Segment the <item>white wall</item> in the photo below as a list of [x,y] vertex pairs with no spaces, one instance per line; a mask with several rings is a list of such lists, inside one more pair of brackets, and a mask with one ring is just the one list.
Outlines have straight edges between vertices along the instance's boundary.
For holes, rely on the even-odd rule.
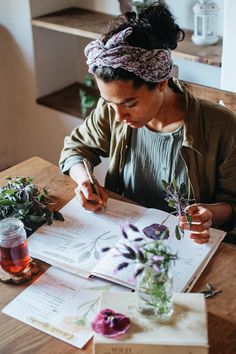
[[[173,12],[178,24],[183,28],[193,30],[193,18],[194,18],[192,9],[193,5],[198,1],[196,0],[166,0],[166,2],[172,11]],[[218,5],[219,9],[218,13],[217,14],[217,31],[218,35],[222,35],[223,33],[223,21],[224,5],[224,1],[226,0],[211,0],[213,1]]]
[[221,88],[225,90],[236,92],[236,72],[235,68],[236,48],[236,41],[235,37],[236,33],[236,23],[235,19],[236,9],[236,0],[227,0],[225,1],[224,24],[225,22],[223,37],[224,35],[223,44],[222,69],[222,75]]
[[104,12],[110,14],[116,15],[120,14],[119,3],[119,1],[117,0],[76,0],[77,4],[78,7],[85,8],[101,12]]
[[[0,170],[32,156],[37,155],[56,163],[57,163],[64,138],[80,120],[71,116],[40,106],[35,103],[38,89],[35,74],[35,67],[30,8],[28,0],[1,0],[0,5],[0,21],[1,25],[0,30],[0,76],[0,159]],[[64,0],[63,7],[66,6],[68,0]],[[59,0],[54,0],[54,4]]]
[[211,87],[220,88],[221,82],[221,68],[219,67],[204,64],[187,60],[182,59],[177,57],[173,54],[172,56],[175,64],[178,65],[179,69],[179,79],[190,82]]
[[27,0],[30,4],[31,10],[31,14],[32,18],[34,17],[41,16],[48,13],[58,11],[63,9],[67,7],[72,7],[76,5],[76,0],[39,0]]
[[1,0],[0,7],[0,17],[1,29],[0,27],[1,77],[0,81],[1,89],[1,94],[0,98],[1,102],[0,108],[1,134],[0,150],[1,154],[0,164],[0,168],[10,165],[14,161],[18,161],[31,137],[25,132],[29,130],[30,120],[30,113],[34,95],[34,82],[33,71],[34,73],[32,42],[31,29],[29,21],[30,13],[29,5],[28,1],[23,1],[11,0]]
[[37,81],[37,97],[39,97],[47,94],[69,85],[75,81],[76,81],[76,68],[79,61],[78,58],[78,50],[77,46],[78,38],[71,35],[49,30],[42,28],[34,27],[33,32],[34,44],[35,66]]
[[[11,136],[8,126],[7,101],[7,94],[5,86],[5,80],[4,80],[6,69],[5,61],[6,59],[4,55],[0,55],[0,170],[9,165],[10,161],[11,161],[12,151],[10,140]],[[7,42],[8,34],[4,29],[3,25],[0,25],[0,53],[4,53],[3,50],[6,46],[5,43]]]

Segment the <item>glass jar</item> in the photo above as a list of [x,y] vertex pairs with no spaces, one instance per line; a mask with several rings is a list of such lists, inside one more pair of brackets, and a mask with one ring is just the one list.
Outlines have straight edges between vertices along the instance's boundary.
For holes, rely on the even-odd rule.
[[7,272],[16,275],[20,275],[27,272],[30,268],[29,264],[30,260],[27,241],[26,234],[23,222],[18,219],[10,217],[11,218],[6,218],[0,221],[0,264],[3,269]]
[[138,311],[142,314],[148,316],[154,316],[158,320],[168,320],[173,312],[173,303],[172,299],[173,291],[173,283],[172,268],[171,263],[166,271],[166,269],[161,269],[158,272],[154,269],[148,265],[146,265],[142,273],[136,277],[136,286],[135,290],[136,294],[136,302]]

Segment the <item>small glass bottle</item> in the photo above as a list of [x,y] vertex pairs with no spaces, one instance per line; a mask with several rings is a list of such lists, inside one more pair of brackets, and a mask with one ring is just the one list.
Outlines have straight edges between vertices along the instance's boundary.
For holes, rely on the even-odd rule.
[[142,314],[148,316],[154,316],[158,320],[168,320],[173,312],[173,303],[172,299],[173,293],[173,283],[172,268],[169,264],[168,270],[162,269],[158,272],[154,269],[148,265],[146,265],[143,272],[137,277],[136,282],[136,302],[138,311]]
[[23,222],[18,219],[10,217],[0,221],[0,264],[4,271],[16,275],[20,275],[27,272],[30,268],[30,257],[28,249],[28,245],[25,231]]

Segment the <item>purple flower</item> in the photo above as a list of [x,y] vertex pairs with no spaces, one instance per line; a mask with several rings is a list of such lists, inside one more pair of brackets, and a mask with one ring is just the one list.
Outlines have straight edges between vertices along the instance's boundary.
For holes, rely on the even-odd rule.
[[146,227],[142,230],[146,237],[151,239],[156,240],[168,239],[169,237],[169,231],[167,227],[164,225],[155,223]]
[[92,329],[97,333],[101,334],[107,337],[113,337],[121,335],[127,332],[131,324],[129,318],[122,314],[114,312],[113,310],[109,309],[102,309],[97,315],[91,324]]

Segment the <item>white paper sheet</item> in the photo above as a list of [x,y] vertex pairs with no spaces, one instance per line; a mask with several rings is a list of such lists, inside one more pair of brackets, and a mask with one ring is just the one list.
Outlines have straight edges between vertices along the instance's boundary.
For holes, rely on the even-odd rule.
[[39,278],[31,285],[21,293],[1,311],[6,314],[76,347],[81,348],[91,339],[93,335],[90,324],[92,319],[94,319],[99,309],[99,299],[102,292],[107,291],[111,292],[116,291],[127,291],[127,289],[121,287],[98,279],[84,279],[68,273],[55,267],[51,267]]
[[61,211],[66,221],[56,221],[50,226],[44,225],[37,230],[34,234],[29,237],[28,242],[30,255],[35,258],[42,260],[71,272],[85,277],[89,277],[93,268],[104,256],[102,249],[105,247],[111,247],[117,242],[121,234],[121,225],[128,221],[134,223],[144,214],[146,208],[112,199],[109,199],[107,209],[103,212],[95,213],[83,210],[76,199],[74,197]]

